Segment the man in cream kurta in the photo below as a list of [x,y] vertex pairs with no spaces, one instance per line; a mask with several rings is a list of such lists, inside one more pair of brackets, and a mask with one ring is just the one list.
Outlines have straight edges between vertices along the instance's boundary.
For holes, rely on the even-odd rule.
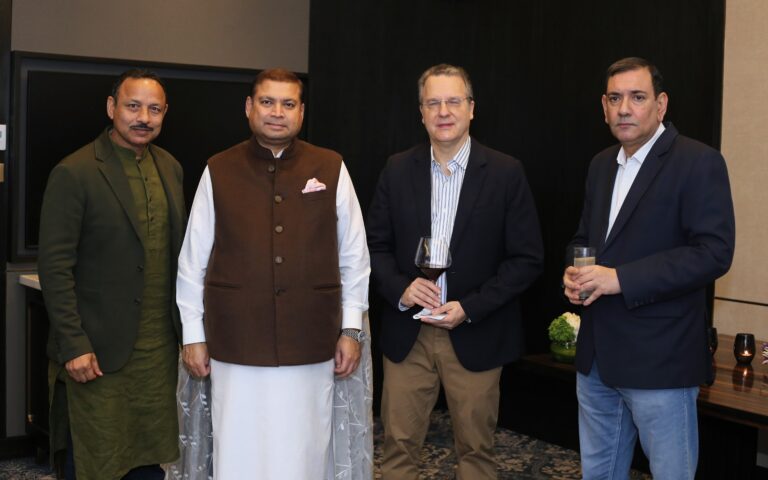
[[267,70],[257,76],[245,108],[254,137],[211,158],[198,187],[180,257],[177,299],[182,317],[185,365],[194,376],[211,375],[215,478],[305,479],[332,478],[333,466],[330,456],[333,376],[348,377],[359,365],[362,315],[367,309],[369,261],[361,212],[349,174],[339,155],[296,139],[303,117],[300,80],[285,70]]

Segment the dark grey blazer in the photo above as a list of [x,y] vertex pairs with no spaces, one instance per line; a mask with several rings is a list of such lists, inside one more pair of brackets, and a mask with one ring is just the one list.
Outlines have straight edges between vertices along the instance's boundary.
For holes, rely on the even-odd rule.
[[[128,361],[137,337],[143,288],[144,234],[138,227],[138,219],[131,191],[122,166],[105,131],[94,141],[62,160],[51,172],[44,195],[41,216],[38,266],[42,290],[50,321],[52,334],[48,347],[49,357],[62,364],[85,353],[95,352],[103,372],[117,371]],[[171,239],[171,270],[175,280],[176,263],[185,232],[185,211],[181,165],[166,151],[151,144],[150,148],[167,196]],[[179,316],[172,291],[172,315],[178,338],[181,339]]]

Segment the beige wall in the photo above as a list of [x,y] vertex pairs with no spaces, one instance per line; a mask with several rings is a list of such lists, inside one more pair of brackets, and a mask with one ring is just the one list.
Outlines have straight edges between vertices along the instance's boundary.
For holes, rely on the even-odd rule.
[[[768,90],[765,85],[768,73],[768,3],[764,0],[728,0],[726,4],[722,139],[722,151],[728,163],[736,215],[737,242],[734,263],[729,273],[716,283],[716,296],[733,299],[768,304]],[[768,340],[768,307],[716,300],[714,323],[720,333],[753,332],[758,338]]]
[[[768,305],[768,91],[765,87],[768,72],[768,3],[764,0],[726,0],[722,137],[722,151],[728,163],[736,216],[736,251],[733,265],[729,273],[716,283],[716,296],[759,303]],[[760,339],[768,340],[768,307],[721,300],[715,300],[714,323],[720,333],[752,332]],[[768,430],[763,430],[759,433],[757,464],[768,468]]]
[[309,28],[309,0],[133,0],[129,2],[91,0],[14,0],[12,8],[12,50],[83,56],[258,69],[278,66],[305,73],[308,69]]

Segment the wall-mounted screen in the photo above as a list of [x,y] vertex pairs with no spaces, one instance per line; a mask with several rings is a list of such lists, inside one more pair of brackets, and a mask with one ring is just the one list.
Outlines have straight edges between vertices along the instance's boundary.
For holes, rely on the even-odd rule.
[[106,104],[112,85],[119,74],[129,68],[142,67],[155,71],[165,81],[169,110],[163,122],[162,131],[155,143],[171,152],[184,167],[184,186],[188,209],[207,159],[212,155],[248,138],[251,134],[244,111],[246,98],[256,71],[59,56],[15,52],[13,56],[14,71],[11,152],[7,167],[9,184],[11,262],[34,261],[37,253],[40,207],[49,172],[61,159],[93,140],[111,123],[106,113]]

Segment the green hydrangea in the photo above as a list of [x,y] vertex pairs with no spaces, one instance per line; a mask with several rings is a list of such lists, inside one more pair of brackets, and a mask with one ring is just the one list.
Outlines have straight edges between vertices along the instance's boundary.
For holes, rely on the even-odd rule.
[[565,316],[561,315],[553,320],[550,325],[548,331],[550,340],[554,342],[563,344],[575,342],[576,336],[572,327],[567,321]]

